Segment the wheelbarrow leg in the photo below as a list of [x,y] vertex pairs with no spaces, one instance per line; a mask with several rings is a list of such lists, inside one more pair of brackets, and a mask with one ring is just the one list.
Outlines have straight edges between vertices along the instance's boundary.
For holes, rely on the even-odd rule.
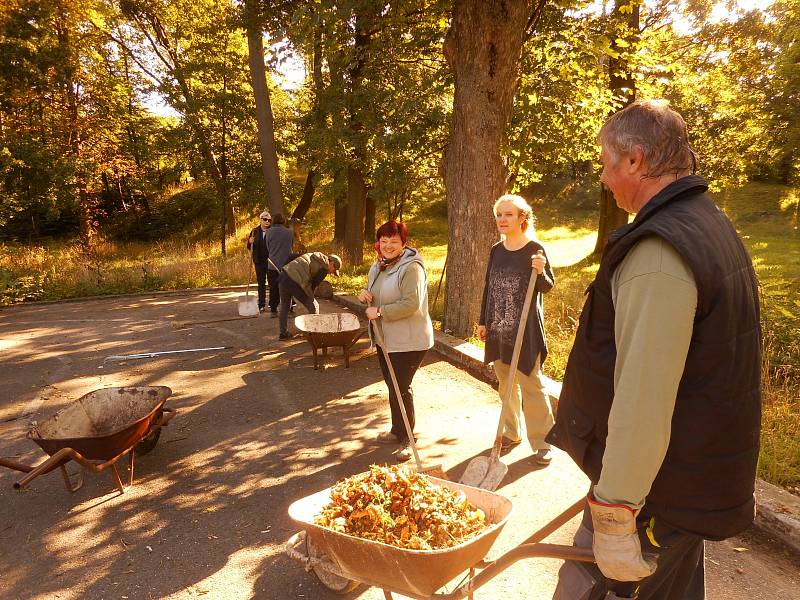
[[[470,567],[469,572],[469,578],[470,580],[474,578],[476,571],[474,567]],[[471,590],[468,595],[468,600],[474,600],[474,591]]]
[[384,596],[386,600],[393,600],[393,596],[391,592],[387,590],[384,589],[383,592],[384,592]]
[[318,360],[317,347],[313,346],[314,367],[315,371],[316,370],[318,369]]
[[116,481],[115,482],[121,495],[125,493],[125,489],[123,485],[117,469],[116,462],[112,466],[113,473]]
[[129,486],[133,486],[134,476],[134,457],[135,453],[134,448],[131,448],[129,460],[130,475],[129,482]]
[[78,481],[76,485],[73,485],[70,478],[65,465],[61,465],[60,469],[65,485],[69,491],[73,493],[80,489],[84,482],[84,471],[83,467],[80,467],[80,471],[78,473]]
[[349,350],[350,346],[346,345],[342,346],[344,356],[345,364],[345,368],[349,368],[350,365],[349,360]]

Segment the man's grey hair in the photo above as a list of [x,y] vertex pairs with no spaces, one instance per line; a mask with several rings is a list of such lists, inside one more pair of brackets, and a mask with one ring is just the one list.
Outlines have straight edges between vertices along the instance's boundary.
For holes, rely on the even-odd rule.
[[695,173],[697,164],[697,156],[689,143],[686,123],[679,113],[670,108],[667,100],[654,100],[637,101],[611,116],[602,127],[598,136],[599,142],[616,157],[629,154],[637,147],[641,149],[647,171],[645,177],[656,178],[668,174]]

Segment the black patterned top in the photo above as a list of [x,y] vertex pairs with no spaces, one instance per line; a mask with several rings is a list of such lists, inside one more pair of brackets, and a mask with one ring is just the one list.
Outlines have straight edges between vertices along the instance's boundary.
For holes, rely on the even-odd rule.
[[[522,248],[514,251],[507,250],[501,241],[492,247],[487,268],[479,323],[487,328],[484,361],[486,365],[498,359],[507,364],[511,363],[516,336],[532,267],[531,258],[541,249],[546,254],[542,245],[535,241],[531,241]],[[543,363],[547,355],[546,340],[543,325],[543,309],[542,294],[548,292],[554,286],[554,277],[549,261],[546,260],[544,272],[537,276],[518,366],[520,372],[530,375],[539,354]]]

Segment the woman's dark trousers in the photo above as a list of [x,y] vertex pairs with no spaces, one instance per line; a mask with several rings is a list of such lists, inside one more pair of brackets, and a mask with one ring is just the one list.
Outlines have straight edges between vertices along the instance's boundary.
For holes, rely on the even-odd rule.
[[[402,397],[403,402],[412,431],[415,427],[415,415],[411,385],[414,376],[421,364],[427,351],[390,352],[389,355]],[[391,432],[403,443],[408,443],[408,437],[395,391],[383,352],[378,347],[378,357],[383,376],[389,391],[389,400],[392,422]]]

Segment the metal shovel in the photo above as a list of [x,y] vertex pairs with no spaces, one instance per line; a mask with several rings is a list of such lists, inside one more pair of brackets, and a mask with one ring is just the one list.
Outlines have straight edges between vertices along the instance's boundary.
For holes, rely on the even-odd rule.
[[490,456],[479,456],[471,460],[467,466],[459,483],[492,491],[496,490],[508,471],[508,466],[499,460],[499,456],[502,444],[502,438],[506,408],[510,401],[515,384],[516,374],[524,334],[533,295],[537,275],[537,271],[532,268],[531,274],[522,310],[511,361],[509,379],[504,394],[495,441]]
[[245,295],[239,295],[238,306],[238,314],[244,317],[257,316],[259,312],[258,302],[256,296],[250,297],[249,294],[249,287],[253,270],[253,264],[252,261],[248,276],[248,282]]

